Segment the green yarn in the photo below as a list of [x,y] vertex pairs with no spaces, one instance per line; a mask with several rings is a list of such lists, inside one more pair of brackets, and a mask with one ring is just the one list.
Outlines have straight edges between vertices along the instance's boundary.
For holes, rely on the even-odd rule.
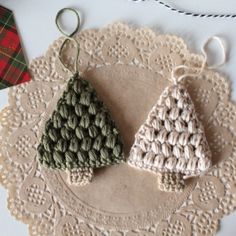
[[45,124],[45,131],[42,136],[41,141],[38,147],[39,161],[44,166],[55,169],[66,169],[70,170],[74,168],[83,168],[87,167],[92,168],[98,168],[119,163],[124,161],[124,157],[123,148],[119,133],[115,125],[103,103],[98,98],[96,92],[88,81],[81,79],[77,73],[76,75],[72,77],[68,83],[67,88],[58,102],[56,108],[51,117]]

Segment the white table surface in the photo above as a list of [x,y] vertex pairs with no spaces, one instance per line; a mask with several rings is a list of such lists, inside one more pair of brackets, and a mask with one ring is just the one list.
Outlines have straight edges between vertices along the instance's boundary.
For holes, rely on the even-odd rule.
[[[55,16],[58,10],[64,7],[75,7],[79,9],[84,17],[83,28],[93,28],[102,27],[115,21],[121,21],[129,23],[136,26],[149,26],[162,33],[169,33],[176,34],[184,38],[190,48],[195,52],[199,52],[202,44],[209,36],[216,34],[225,38],[229,46],[229,51],[228,62],[221,70],[232,82],[233,91],[232,96],[236,101],[236,84],[234,78],[236,75],[235,64],[236,66],[236,19],[203,19],[181,16],[168,10],[151,0],[139,3],[134,3],[128,0],[36,0],[0,0],[0,4],[14,10],[15,16],[27,56],[29,61],[45,52],[49,44],[60,36],[60,34],[55,26],[54,21]],[[236,13],[236,0],[200,0],[196,1],[182,0],[165,0],[168,2],[187,10],[198,12],[211,13]],[[0,222],[1,236],[24,236],[28,235],[27,226],[13,219],[6,207],[6,191],[0,186]],[[217,236],[236,236],[236,212],[226,217],[221,221],[221,228]],[[7,104],[7,89],[0,92],[0,109]],[[65,18],[67,23],[73,23],[69,18]]]

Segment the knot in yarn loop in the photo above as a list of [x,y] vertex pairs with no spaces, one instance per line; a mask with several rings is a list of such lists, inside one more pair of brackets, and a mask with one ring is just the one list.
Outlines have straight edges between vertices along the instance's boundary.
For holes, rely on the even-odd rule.
[[[184,79],[184,78],[189,77],[194,77],[198,76],[202,74],[205,68],[211,69],[215,69],[225,64],[226,60],[226,48],[221,38],[217,36],[213,36],[209,38],[208,38],[206,42],[204,44],[201,50],[202,51],[203,59],[200,69],[184,65],[179,65],[173,68],[171,72],[171,81],[176,85]],[[207,62],[208,56],[206,51],[206,47],[210,44],[209,43],[213,41],[214,39],[220,46],[221,51],[222,49],[222,60],[220,63],[213,65],[208,65]],[[178,71],[179,73],[181,69],[182,70],[184,71],[182,74],[178,75]],[[190,71],[195,71],[198,70],[198,72],[192,72]]]

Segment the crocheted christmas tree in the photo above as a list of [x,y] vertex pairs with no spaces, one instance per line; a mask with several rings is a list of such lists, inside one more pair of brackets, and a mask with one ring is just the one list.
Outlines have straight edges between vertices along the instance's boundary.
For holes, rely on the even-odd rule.
[[127,162],[132,166],[141,169],[147,170],[158,174],[158,182],[160,190],[167,191],[182,191],[184,187],[184,178],[185,178],[197,175],[207,170],[211,165],[211,153],[206,138],[203,127],[197,116],[193,103],[186,89],[181,85],[178,84],[167,87],[156,104],[150,112],[146,121],[140,128],[135,137],[135,141],[131,149],[130,156]]
[[70,171],[70,179],[73,184],[75,182],[80,185],[83,185],[91,181],[93,174],[93,169],[120,163],[124,160],[124,156],[122,144],[119,133],[113,121],[110,116],[109,111],[99,99],[94,89],[89,82],[75,75],[70,80],[51,117],[45,124],[45,130],[42,136],[41,141],[38,147],[39,158],[39,162],[46,167],[50,168]]

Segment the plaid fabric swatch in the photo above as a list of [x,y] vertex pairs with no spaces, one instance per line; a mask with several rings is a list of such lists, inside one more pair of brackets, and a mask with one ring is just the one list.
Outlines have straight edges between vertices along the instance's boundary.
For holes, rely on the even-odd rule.
[[15,85],[31,80],[30,75],[26,63],[22,49],[19,36],[17,31],[16,26],[13,15],[13,12],[1,6],[0,7],[0,89],[2,89]]

